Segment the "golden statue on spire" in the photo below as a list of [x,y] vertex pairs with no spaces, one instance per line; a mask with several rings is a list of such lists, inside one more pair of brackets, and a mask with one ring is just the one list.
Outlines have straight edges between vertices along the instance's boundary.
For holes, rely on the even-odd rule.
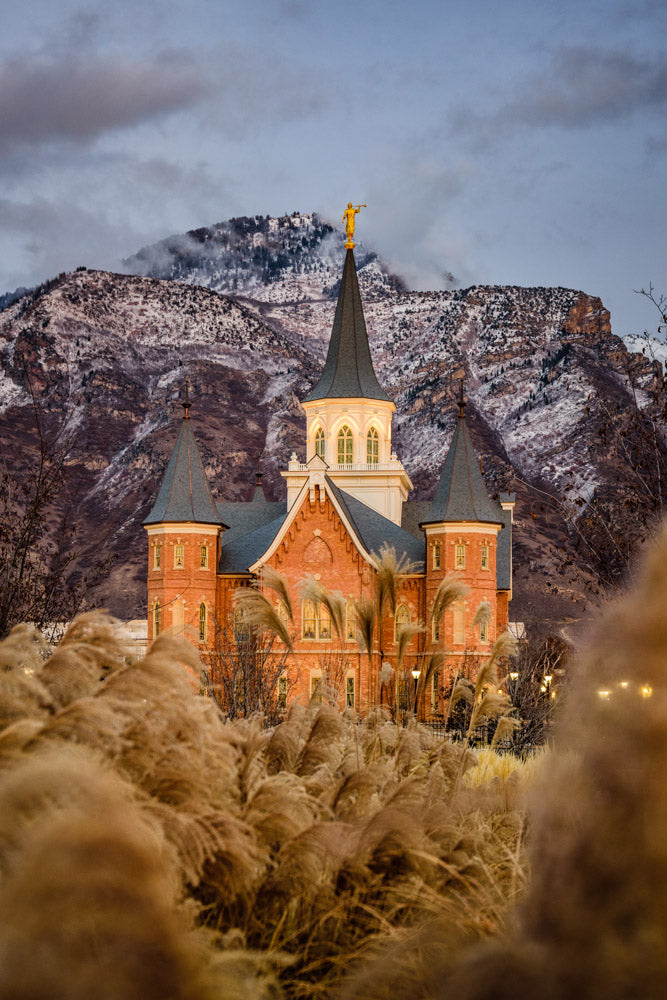
[[345,248],[350,249],[355,246],[353,239],[355,227],[355,217],[359,212],[361,207],[367,207],[366,204],[354,206],[349,202],[347,208],[344,212],[342,220],[345,224],[346,241]]

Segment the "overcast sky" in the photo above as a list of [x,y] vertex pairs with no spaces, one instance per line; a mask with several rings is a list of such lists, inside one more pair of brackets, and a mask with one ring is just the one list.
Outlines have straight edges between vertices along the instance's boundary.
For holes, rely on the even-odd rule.
[[667,127],[667,3],[663,0],[199,0],[181,3],[165,0],[24,0],[3,6],[0,36],[0,292],[35,283],[81,264],[120,270],[120,259],[167,235],[236,216],[316,210],[338,224],[347,201],[368,203],[357,232],[416,288],[443,288],[450,272],[461,287],[475,283],[568,286],[601,296],[618,335],[656,329],[655,315],[633,290],[651,283],[667,294],[666,235]]

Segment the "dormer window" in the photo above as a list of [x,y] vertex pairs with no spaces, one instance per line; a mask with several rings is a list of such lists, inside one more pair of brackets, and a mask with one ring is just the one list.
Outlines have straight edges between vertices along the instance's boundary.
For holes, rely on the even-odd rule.
[[340,429],[337,439],[338,465],[351,465],[353,458],[353,441],[352,432],[346,424]]
[[372,427],[369,431],[367,437],[367,465],[377,465],[379,462],[379,437],[376,428]]
[[326,448],[324,430],[320,427],[316,432],[315,437],[315,454],[325,461],[326,453]]

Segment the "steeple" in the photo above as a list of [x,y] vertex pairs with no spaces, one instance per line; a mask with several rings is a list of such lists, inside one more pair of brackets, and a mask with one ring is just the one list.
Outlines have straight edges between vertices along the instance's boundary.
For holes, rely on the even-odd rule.
[[320,380],[302,402],[308,402],[325,399],[352,398],[362,398],[386,401],[391,399],[380,386],[373,368],[358,281],[353,250],[349,248],[346,253],[342,277],[326,362]]
[[435,496],[423,524],[450,522],[471,522],[495,524],[502,524],[502,511],[489,499],[478,461],[473,449],[465,418],[466,401],[461,380],[458,418],[454,436],[447,455]]
[[186,378],[185,397],[183,403],[184,414],[179,434],[164,478],[155,503],[144,525],[175,522],[192,522],[216,525],[223,524],[213,501],[192,428],[189,412],[191,405],[189,398],[189,386]]

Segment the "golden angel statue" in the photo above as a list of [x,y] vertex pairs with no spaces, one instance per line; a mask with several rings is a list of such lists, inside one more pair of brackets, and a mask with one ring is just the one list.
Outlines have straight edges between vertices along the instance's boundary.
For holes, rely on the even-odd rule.
[[353,240],[355,225],[355,217],[359,212],[361,207],[367,207],[366,204],[354,206],[349,202],[347,208],[344,212],[342,220],[345,224],[346,241],[345,246],[348,249],[355,247]]

